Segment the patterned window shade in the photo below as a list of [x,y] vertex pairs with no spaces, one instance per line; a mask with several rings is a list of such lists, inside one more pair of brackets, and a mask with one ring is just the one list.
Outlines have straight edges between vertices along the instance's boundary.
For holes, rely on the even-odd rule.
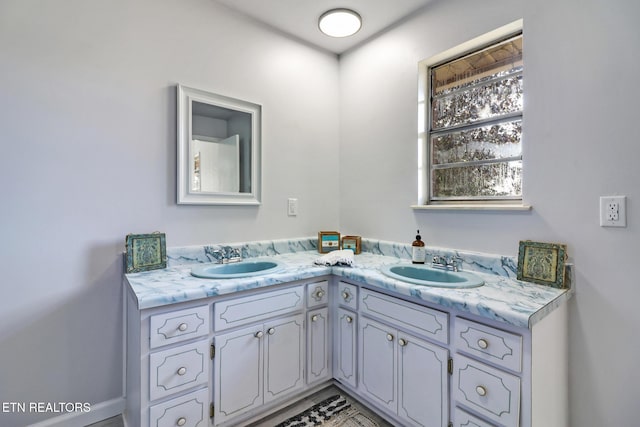
[[522,143],[523,87],[522,34],[430,68],[428,145],[429,151],[430,201],[470,201],[513,200],[522,198]]

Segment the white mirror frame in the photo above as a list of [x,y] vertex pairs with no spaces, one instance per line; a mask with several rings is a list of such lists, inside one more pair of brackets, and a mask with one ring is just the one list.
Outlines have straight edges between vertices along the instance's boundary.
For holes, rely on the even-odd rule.
[[[261,105],[183,86],[177,84],[177,204],[204,205],[261,205]],[[189,149],[193,134],[192,129],[192,106],[194,101],[250,114],[251,118],[251,192],[201,192],[191,191],[190,184]]]

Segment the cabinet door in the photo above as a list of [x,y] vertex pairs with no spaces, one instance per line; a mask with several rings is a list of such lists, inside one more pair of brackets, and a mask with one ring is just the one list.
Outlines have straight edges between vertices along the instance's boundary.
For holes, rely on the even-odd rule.
[[359,374],[360,378],[359,389],[362,393],[380,407],[396,413],[397,409],[396,380],[397,366],[396,351],[395,347],[396,333],[395,329],[369,319],[361,317],[359,331]]
[[310,384],[319,381],[328,379],[331,375],[330,362],[329,320],[328,315],[328,307],[323,309],[311,311],[307,315],[307,382]]
[[357,337],[356,330],[357,325],[355,313],[342,309],[337,309],[334,343],[335,352],[334,353],[334,375],[337,380],[354,388],[357,386],[356,375],[356,348],[357,344],[356,337]]
[[245,328],[231,333],[219,335],[215,338],[216,354],[214,358],[214,385],[215,405],[214,422],[218,424],[263,404],[263,333],[262,325]]
[[264,399],[265,403],[273,400],[283,395],[291,393],[302,388],[304,384],[303,372],[304,364],[304,339],[303,314],[275,320],[265,323],[265,388]]
[[399,362],[398,381],[398,415],[406,421],[406,425],[436,427],[446,427],[448,423],[448,409],[449,405],[448,394],[448,350],[405,333],[398,333],[398,358]]

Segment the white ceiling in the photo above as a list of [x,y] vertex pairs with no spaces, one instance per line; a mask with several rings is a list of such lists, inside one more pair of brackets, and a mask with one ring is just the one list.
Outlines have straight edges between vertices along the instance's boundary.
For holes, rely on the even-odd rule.
[[[249,17],[297,38],[334,53],[339,54],[370,38],[409,16],[434,0],[213,0]],[[360,14],[363,20],[363,25],[359,32],[352,36],[343,38],[334,38],[324,35],[318,28],[318,17],[326,11],[335,8],[349,8]]]

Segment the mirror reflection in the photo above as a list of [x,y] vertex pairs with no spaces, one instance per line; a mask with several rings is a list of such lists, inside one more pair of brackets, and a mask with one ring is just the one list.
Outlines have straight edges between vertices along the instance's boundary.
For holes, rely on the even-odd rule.
[[259,105],[178,85],[178,203],[185,204],[260,204],[260,117],[261,109]]

